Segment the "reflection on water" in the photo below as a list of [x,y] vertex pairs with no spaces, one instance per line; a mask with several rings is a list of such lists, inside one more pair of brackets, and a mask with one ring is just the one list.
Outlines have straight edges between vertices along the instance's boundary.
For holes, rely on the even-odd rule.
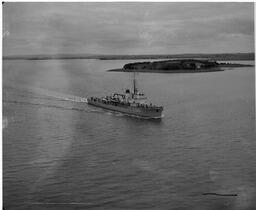
[[[164,106],[164,118],[160,120],[149,120],[132,117],[88,106],[85,99],[90,96],[103,96],[130,87],[132,75],[128,73],[106,72],[105,70],[119,67],[131,61],[69,60],[54,60],[50,61],[3,61],[3,150],[4,204],[6,209],[83,209],[91,207],[109,209],[168,209],[172,208],[193,209],[249,209],[256,205],[254,198],[256,194],[255,181],[255,164],[254,89],[254,75],[253,68],[239,68],[222,72],[191,74],[139,74],[139,88],[143,90],[152,103]],[[236,193],[237,197],[218,197],[201,195],[202,193]]]

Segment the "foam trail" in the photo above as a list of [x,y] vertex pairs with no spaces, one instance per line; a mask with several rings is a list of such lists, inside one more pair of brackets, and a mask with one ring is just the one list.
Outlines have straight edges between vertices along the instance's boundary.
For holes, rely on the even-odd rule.
[[[73,95],[60,93],[55,91],[53,91],[42,88],[34,87],[29,88],[30,91],[28,92],[31,92],[42,95],[55,98],[62,100],[72,101],[74,102],[83,103],[87,103],[87,98]],[[22,89],[25,89],[21,87],[19,87]],[[26,89],[27,91],[27,88]]]
[[56,98],[63,100],[71,101],[76,102],[88,103],[87,102],[87,98],[85,98],[77,96],[66,94],[59,93],[57,92],[44,89],[40,88],[34,88],[34,91],[35,89],[37,93],[48,96]]
[[[54,108],[66,110],[72,110],[77,111],[81,112],[79,111],[90,113],[103,113],[99,110],[95,109],[88,109],[88,110],[84,108],[81,109],[72,107],[67,107],[51,105],[42,103],[35,103],[19,101],[3,101],[3,103],[19,104],[22,105],[30,105],[41,106],[50,108]],[[5,123],[4,125],[3,123],[3,129],[7,127],[9,125],[7,124],[6,126],[6,122],[7,121],[2,122]],[[8,124],[8,120],[7,122]]]

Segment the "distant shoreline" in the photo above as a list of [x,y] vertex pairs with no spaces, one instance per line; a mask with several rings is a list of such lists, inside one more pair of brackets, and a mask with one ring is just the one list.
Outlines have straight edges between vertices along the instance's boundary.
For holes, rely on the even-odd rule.
[[150,55],[96,55],[76,54],[68,55],[70,54],[48,55],[19,55],[7,56],[3,56],[3,60],[53,60],[74,59],[89,59],[110,60],[137,60],[144,59],[142,60],[153,59],[182,59],[186,58],[201,59],[211,59],[220,61],[227,60],[252,60],[256,59],[254,53],[224,53],[220,54],[178,54],[170,55],[172,54]]
[[253,65],[248,64],[226,63],[222,63],[214,61],[202,59],[201,60],[197,59],[174,59],[170,60],[167,60],[147,62],[137,62],[125,64],[122,68],[107,70],[110,72],[132,72],[165,73],[186,73],[205,72],[209,72],[224,71],[223,67],[224,68],[248,67],[252,67]]
[[225,71],[222,69],[216,68],[213,68],[209,69],[204,69],[190,70],[180,69],[182,70],[173,70],[169,71],[167,70],[145,69],[128,70],[126,69],[113,69],[107,71],[109,72],[132,72],[149,73],[165,73],[169,74],[174,73],[191,73],[210,72]]

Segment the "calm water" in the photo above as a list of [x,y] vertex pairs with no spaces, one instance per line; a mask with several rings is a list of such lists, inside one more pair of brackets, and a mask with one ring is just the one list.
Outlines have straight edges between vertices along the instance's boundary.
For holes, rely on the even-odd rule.
[[[106,72],[106,69],[117,68],[131,61],[67,60],[27,61],[3,61],[3,169],[4,203],[5,209],[103,209],[196,209],[208,210],[221,209],[256,209],[256,150],[255,139],[254,68],[239,68],[222,72],[183,74],[139,74],[139,86],[153,103],[164,106],[164,118],[160,120],[143,120],[109,112],[89,106],[84,102],[86,97],[94,95],[101,96],[129,87],[132,75],[128,73]],[[201,194],[201,193],[237,193],[237,197],[225,197]]]

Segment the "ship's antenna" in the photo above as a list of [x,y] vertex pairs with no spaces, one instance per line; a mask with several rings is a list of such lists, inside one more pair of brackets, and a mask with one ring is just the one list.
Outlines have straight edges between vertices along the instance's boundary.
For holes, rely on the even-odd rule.
[[136,81],[136,74],[134,70],[134,74],[133,77],[134,75],[133,80],[133,90],[135,96],[137,94]]

